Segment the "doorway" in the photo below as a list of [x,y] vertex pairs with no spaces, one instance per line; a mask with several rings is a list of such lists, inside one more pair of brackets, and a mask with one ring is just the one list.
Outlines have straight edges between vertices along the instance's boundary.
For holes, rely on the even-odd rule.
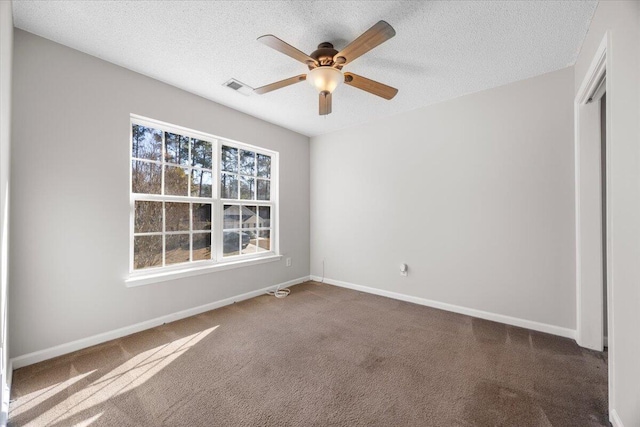
[[[611,123],[611,86],[607,82],[607,70],[610,59],[607,54],[610,48],[610,38],[607,31],[577,93],[574,104],[575,146],[576,270],[576,341],[580,346],[599,351],[608,350],[608,363],[609,391],[614,390],[614,365],[615,339],[613,300],[615,289],[611,274],[612,255],[611,248],[610,182],[611,172],[610,154],[613,146]],[[615,407],[615,395],[609,394],[609,409]]]
[[607,346],[611,347],[612,335],[609,326],[612,312],[609,306],[605,311],[605,304],[610,305],[611,296],[610,263],[609,236],[610,215],[608,215],[609,181],[607,177],[609,152],[611,143],[609,136],[607,101],[610,93],[607,89],[606,66],[607,37],[606,36],[579,90],[574,104],[575,118],[575,169],[576,243],[576,283],[577,311],[576,340],[581,346],[602,352],[604,345],[604,337],[607,336]]

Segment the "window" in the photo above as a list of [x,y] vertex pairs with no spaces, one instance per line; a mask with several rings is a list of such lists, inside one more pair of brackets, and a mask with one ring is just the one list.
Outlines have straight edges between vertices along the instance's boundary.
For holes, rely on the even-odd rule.
[[275,246],[277,233],[275,226],[276,199],[277,153],[267,150],[147,119],[131,116],[131,243],[130,272],[169,271],[200,266],[204,267],[268,256],[277,253]]

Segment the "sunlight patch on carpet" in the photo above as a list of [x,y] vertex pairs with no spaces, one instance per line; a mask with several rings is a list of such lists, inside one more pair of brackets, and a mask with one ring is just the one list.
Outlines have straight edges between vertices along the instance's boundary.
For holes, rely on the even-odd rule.
[[[33,421],[33,425],[47,425],[53,423],[64,423],[76,414],[89,410],[94,406],[103,404],[112,398],[130,391],[143,384],[214,331],[220,325],[216,326],[153,348],[136,355],[84,388],[78,391],[43,413]],[[62,392],[71,385],[92,372],[76,377],[52,387],[45,393],[37,397],[37,401],[28,406],[33,407],[58,393]],[[25,410],[22,405],[11,413],[12,418]],[[91,418],[85,421],[96,421],[99,416]]]

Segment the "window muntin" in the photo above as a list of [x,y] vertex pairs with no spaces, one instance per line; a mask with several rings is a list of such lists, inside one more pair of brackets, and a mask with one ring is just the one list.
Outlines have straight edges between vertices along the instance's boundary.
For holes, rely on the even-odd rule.
[[276,209],[272,183],[277,153],[145,119],[131,118],[131,198],[132,202],[131,263],[130,271],[134,273],[164,267],[183,268],[193,264],[215,264],[237,259],[261,257],[275,253],[273,221],[271,219]]

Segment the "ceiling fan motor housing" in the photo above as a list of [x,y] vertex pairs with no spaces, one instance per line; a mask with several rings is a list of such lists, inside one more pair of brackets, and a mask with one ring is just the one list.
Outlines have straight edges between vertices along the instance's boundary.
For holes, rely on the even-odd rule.
[[314,59],[322,66],[333,66],[334,62],[333,58],[338,52],[330,42],[324,42],[319,44],[317,49],[308,56]]

